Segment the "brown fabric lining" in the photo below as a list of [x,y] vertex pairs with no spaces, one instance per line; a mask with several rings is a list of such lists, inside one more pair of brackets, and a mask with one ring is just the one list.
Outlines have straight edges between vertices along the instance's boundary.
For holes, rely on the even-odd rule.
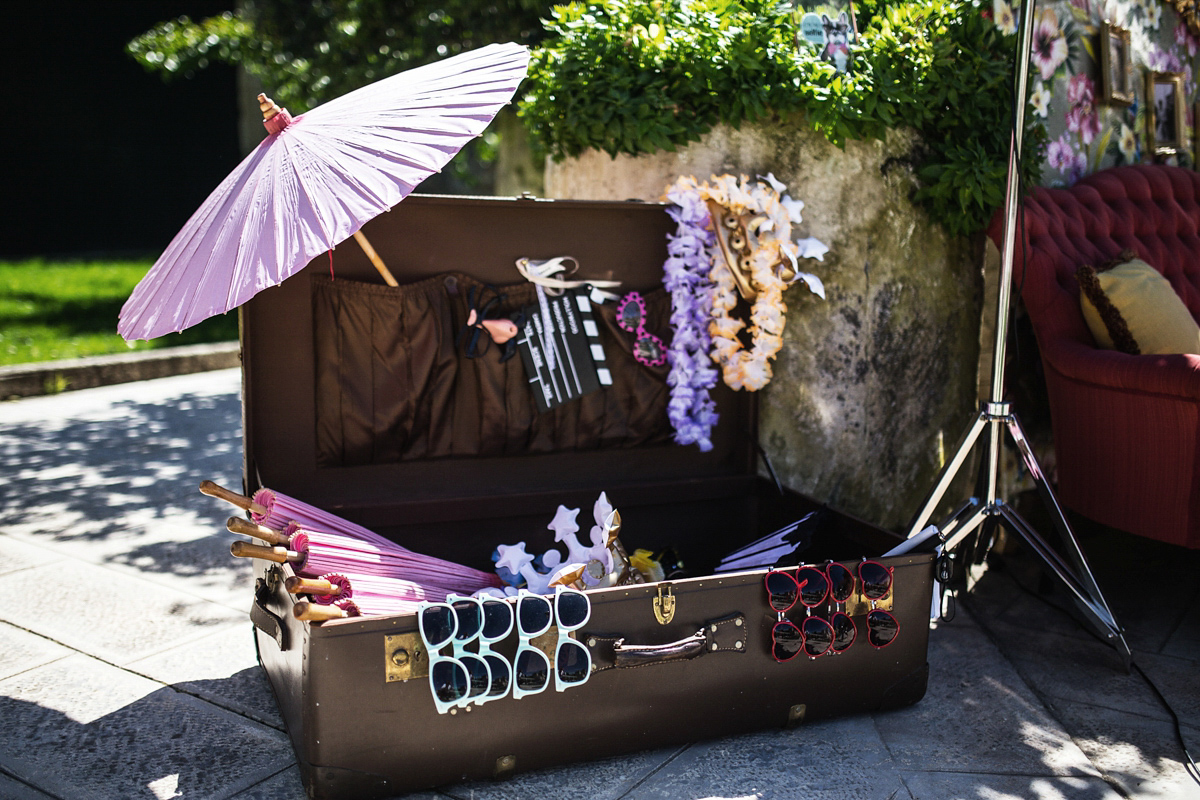
[[[634,336],[618,328],[612,303],[594,310],[614,384],[543,414],[537,412],[519,355],[502,364],[495,344],[481,358],[467,359],[456,339],[467,317],[471,288],[482,289],[482,284],[463,273],[448,273],[424,281],[395,288],[321,276],[312,278],[318,462],[323,466],[348,466],[430,458],[494,456],[667,444],[672,436],[667,414],[666,367],[646,368],[631,355]],[[645,293],[648,329],[668,340],[669,297],[663,288]],[[495,288],[505,299],[499,308],[503,316],[537,302],[532,284],[525,283]]]
[[1137,254],[1131,250],[1125,250],[1118,256],[1095,268],[1089,265],[1080,266],[1076,271],[1076,278],[1081,290],[1095,308],[1107,331],[1117,351],[1132,355],[1140,355],[1140,349],[1120,311],[1112,304],[1100,285],[1097,275],[1136,258]]

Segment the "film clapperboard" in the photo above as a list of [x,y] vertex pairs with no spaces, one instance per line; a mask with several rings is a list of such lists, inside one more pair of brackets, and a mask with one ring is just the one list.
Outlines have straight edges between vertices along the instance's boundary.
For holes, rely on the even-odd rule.
[[613,383],[586,288],[565,291],[561,296],[545,296],[548,320],[544,319],[542,306],[537,304],[524,308],[525,322],[519,334],[518,347],[538,410],[544,412]]

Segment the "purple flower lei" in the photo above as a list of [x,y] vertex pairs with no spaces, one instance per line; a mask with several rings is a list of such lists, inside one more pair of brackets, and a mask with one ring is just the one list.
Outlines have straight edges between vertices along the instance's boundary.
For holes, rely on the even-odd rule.
[[668,416],[675,431],[675,441],[682,445],[696,444],[702,452],[712,450],[711,431],[719,418],[709,392],[718,381],[718,373],[710,356],[711,338],[708,330],[713,288],[709,275],[715,236],[709,228],[709,214],[705,203],[693,182],[682,179],[667,190],[668,213],[677,223],[677,232],[668,235],[668,256],[664,264],[664,284],[672,299],[671,323],[673,335],[667,358],[670,368],[667,380],[670,390]]

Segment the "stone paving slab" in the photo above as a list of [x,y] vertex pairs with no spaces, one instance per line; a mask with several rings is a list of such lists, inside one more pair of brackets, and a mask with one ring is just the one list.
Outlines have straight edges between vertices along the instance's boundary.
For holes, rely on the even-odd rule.
[[[1200,797],[1200,789],[1184,769],[1174,729],[1170,722],[1134,715],[1083,703],[1063,702],[1055,704],[1055,712],[1072,732],[1074,739],[1103,774],[1126,792],[1129,797],[1179,799]],[[1200,728],[1183,727],[1184,738],[1193,754],[1200,748]]]
[[6,623],[0,621],[0,680],[72,655],[75,651],[58,644],[54,641]]
[[880,735],[895,760],[903,770],[925,769],[935,765],[938,770],[1003,774],[1098,777],[1098,773],[1080,750],[969,615],[960,612],[953,622],[940,625],[930,636],[931,683],[924,699],[910,708],[874,715]]
[[1194,662],[1200,661],[1200,597],[1195,597],[1187,605],[1180,616],[1180,621],[1160,652],[1164,655],[1190,660]]
[[[576,797],[591,800],[615,800],[626,797],[628,792],[669,761],[679,752],[679,747],[660,750],[638,752],[630,755],[518,774],[502,782],[477,781],[441,788],[441,792],[456,800],[521,800],[540,797]],[[424,794],[418,793],[410,797],[423,798]]]
[[54,798],[6,775],[0,773],[0,798],[7,800],[55,800]]
[[246,613],[158,585],[159,584],[73,560],[23,570],[6,577],[5,620],[84,653],[88,653],[116,665],[123,665],[229,626],[244,628]]
[[76,655],[0,682],[0,715],[9,730],[21,730],[21,736],[9,736],[0,755],[0,768],[19,779],[63,798],[176,797],[222,797],[256,784],[288,766],[293,759],[289,743],[283,733],[252,722],[154,682],[83,655]]
[[27,568],[51,563],[61,560],[63,556],[45,548],[36,545],[23,543],[8,536],[0,535],[0,577]]
[[1119,800],[1123,796],[1101,779],[1086,777],[1056,777],[943,772],[905,773],[904,780],[912,800]]
[[629,800],[673,800],[677,798],[727,797],[782,798],[803,797],[807,800],[838,800],[849,797],[876,800],[907,796],[896,768],[869,714],[820,722],[786,731],[769,731],[692,745],[625,796]]
[[[228,800],[304,800],[306,796],[303,786],[298,766],[292,765],[286,769],[249,788],[232,795]],[[413,800],[442,800],[443,796],[430,793],[412,796]]]
[[[1126,674],[1112,648],[1093,640],[1084,640],[1025,630],[1009,637],[1010,631],[998,625],[993,627],[1003,639],[1005,656],[1012,662],[1024,681],[1047,698],[1089,703],[1135,714],[1166,719],[1167,713],[1145,682],[1136,672]],[[1135,662],[1151,658],[1148,654],[1135,653]],[[1062,680],[1068,674],[1072,680]]]
[[257,662],[252,623],[244,622],[151,656],[130,662],[127,666],[130,670],[282,731],[284,724],[264,672]]

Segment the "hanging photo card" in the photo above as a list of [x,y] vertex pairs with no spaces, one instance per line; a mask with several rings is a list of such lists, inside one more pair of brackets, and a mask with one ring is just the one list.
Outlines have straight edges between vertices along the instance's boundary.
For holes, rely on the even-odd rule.
[[581,289],[567,291],[559,297],[544,296],[545,302],[523,308],[526,321],[519,334],[518,348],[538,410],[544,412],[611,384],[612,380],[587,291]]
[[792,13],[798,24],[797,47],[809,47],[819,53],[821,58],[834,65],[839,72],[848,72],[850,67],[850,55],[849,46],[857,42],[857,33],[852,0],[792,0]]

